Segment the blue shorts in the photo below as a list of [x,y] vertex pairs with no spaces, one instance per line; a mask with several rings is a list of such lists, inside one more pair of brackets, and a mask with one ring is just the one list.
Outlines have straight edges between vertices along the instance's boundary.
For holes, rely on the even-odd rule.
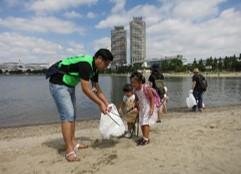
[[76,101],[75,92],[75,88],[71,88],[64,85],[60,85],[51,83],[49,83],[49,86],[50,92],[56,104],[61,121],[71,121],[71,122],[76,120]]

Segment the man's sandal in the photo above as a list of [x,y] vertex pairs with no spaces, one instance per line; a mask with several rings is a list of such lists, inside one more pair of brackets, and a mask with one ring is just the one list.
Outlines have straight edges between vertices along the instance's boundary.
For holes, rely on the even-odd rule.
[[66,154],[65,155],[65,159],[69,162],[71,162],[80,161],[80,160],[77,156],[75,152],[76,151],[72,151]]
[[88,148],[88,145],[84,144],[81,144],[77,143],[74,148],[75,153],[76,152],[80,149],[84,149]]

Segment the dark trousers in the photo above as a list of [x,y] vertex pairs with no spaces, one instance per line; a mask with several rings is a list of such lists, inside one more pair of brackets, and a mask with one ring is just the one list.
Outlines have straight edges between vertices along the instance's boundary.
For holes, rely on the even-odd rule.
[[197,102],[197,105],[193,106],[192,110],[193,108],[193,111],[196,111],[196,107],[198,107],[198,109],[201,109],[202,108],[203,98],[202,100],[203,91],[199,91],[195,90],[194,89],[193,94]]

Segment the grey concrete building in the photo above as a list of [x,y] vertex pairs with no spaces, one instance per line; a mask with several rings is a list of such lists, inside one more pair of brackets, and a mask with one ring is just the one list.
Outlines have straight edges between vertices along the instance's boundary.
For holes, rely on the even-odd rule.
[[114,59],[112,65],[116,66],[120,66],[124,64],[126,64],[127,60],[126,61],[127,51],[127,41],[126,30],[124,30],[124,26],[115,26],[113,30],[111,32],[111,51],[114,57]]
[[146,25],[144,21],[143,22],[142,17],[134,17],[132,21],[130,23],[130,61],[132,65],[136,63],[142,63],[145,61],[146,57]]

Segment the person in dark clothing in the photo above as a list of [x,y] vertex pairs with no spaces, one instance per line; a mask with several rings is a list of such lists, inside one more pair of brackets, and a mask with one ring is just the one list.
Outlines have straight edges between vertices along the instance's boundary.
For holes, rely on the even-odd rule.
[[54,100],[58,110],[59,116],[61,120],[61,126],[63,138],[66,146],[66,152],[65,157],[67,161],[78,161],[79,159],[76,154],[78,149],[87,147],[87,145],[77,143],[75,136],[76,107],[75,87],[80,83],[81,88],[85,95],[86,95],[99,106],[100,112],[107,113],[109,103],[107,99],[101,89],[98,82],[98,75],[99,71],[105,70],[113,59],[113,55],[109,50],[105,49],[101,49],[96,52],[94,56],[87,55],[83,55],[64,58],[63,60],[59,61],[53,65],[49,68],[46,74],[46,78],[49,78],[49,86],[50,92]]
[[192,78],[192,86],[193,94],[197,102],[197,105],[193,106],[192,110],[195,112],[198,107],[198,111],[202,112],[202,106],[203,100],[202,95],[203,97],[203,92],[204,92],[201,86],[201,81],[203,77],[199,72],[199,69],[198,68],[194,68],[193,72],[194,74]]
[[149,83],[150,81],[152,86],[154,89],[157,89],[157,86],[155,82],[156,79],[164,80],[164,77],[162,73],[161,74],[160,66],[157,64],[153,64],[151,67],[151,74],[148,79]]
[[166,104],[167,98],[165,88],[164,81],[164,77],[162,73],[161,72],[159,64],[153,64],[151,67],[151,73],[148,79],[148,82],[149,80],[151,86],[156,90],[161,100],[161,104],[162,103],[158,111],[158,118],[157,122],[161,122],[161,114],[166,113],[167,109],[166,108]]

